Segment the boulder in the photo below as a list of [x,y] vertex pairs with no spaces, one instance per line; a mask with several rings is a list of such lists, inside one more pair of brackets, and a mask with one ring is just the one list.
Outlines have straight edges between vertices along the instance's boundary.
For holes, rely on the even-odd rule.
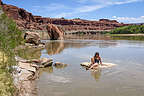
[[13,77],[14,83],[14,84],[16,87],[18,91],[17,92],[18,96],[34,96],[36,95],[32,95],[36,92],[35,88],[36,89],[35,83],[35,79],[38,78],[38,72],[32,72],[26,69],[21,69],[23,68],[17,67],[15,66],[16,69],[14,73],[13,71],[13,75],[14,79]]
[[53,60],[51,59],[45,58],[41,58],[40,61],[40,67],[45,67],[52,66],[53,62]]
[[51,24],[48,24],[46,28],[51,40],[63,40],[63,36],[64,34],[62,30],[55,25]]
[[40,39],[40,35],[38,33],[34,32],[26,32],[24,36],[24,38],[26,41],[26,43],[34,44],[35,45],[39,45],[41,43]]
[[[42,58],[38,59],[26,60],[21,58],[17,56],[15,58],[18,63],[18,66],[21,68],[25,69],[29,69],[29,71],[35,71],[34,67],[35,69],[36,67],[36,69],[45,67],[52,66],[53,62],[53,59],[49,58]],[[32,67],[34,68],[31,68]]]

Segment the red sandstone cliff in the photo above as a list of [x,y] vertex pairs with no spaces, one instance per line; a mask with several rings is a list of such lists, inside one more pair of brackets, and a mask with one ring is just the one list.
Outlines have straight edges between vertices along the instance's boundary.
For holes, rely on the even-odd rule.
[[51,24],[60,25],[58,26],[62,28],[61,29],[65,31],[80,30],[110,30],[115,28],[117,27],[124,26],[127,24],[120,23],[114,20],[102,19],[101,19],[98,21],[93,21],[78,19],[68,19],[60,18],[62,19],[58,18],[44,18],[40,16],[35,16],[23,9],[12,5],[8,5],[0,3],[1,4],[4,11],[7,15],[9,17],[15,20],[19,28],[23,29],[27,29],[42,30],[46,30],[46,26],[49,24]]

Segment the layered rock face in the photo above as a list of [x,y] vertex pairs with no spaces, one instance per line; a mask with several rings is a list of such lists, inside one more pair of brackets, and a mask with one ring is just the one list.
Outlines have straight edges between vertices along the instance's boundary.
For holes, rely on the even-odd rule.
[[25,28],[30,29],[34,29],[34,26],[37,27],[39,26],[35,26],[35,22],[34,24],[35,21],[33,15],[30,13],[21,8],[19,8],[15,6],[3,4],[2,6],[3,10],[7,15],[9,17],[15,20],[19,28],[20,26],[21,29]]
[[113,29],[117,27],[126,26],[127,24],[120,23],[115,20],[101,19],[98,21],[93,21],[78,19],[68,19],[52,18],[45,18],[38,16],[36,16],[34,17],[36,22],[39,23],[45,24],[49,23],[57,25],[61,25],[62,29],[65,31],[80,30],[109,30]]
[[17,23],[20,28],[28,29],[32,29],[45,30],[46,26],[50,23],[51,24],[60,25],[64,28],[63,29],[67,31],[68,30],[108,30],[116,28],[117,27],[124,26],[127,24],[123,24],[116,21],[115,20],[101,19],[98,21],[94,21],[84,20],[77,18],[79,19],[72,19],[56,18],[44,18],[40,16],[35,16],[25,10],[21,8],[19,8],[15,6],[3,4],[3,9],[4,11],[7,15],[15,20],[16,20]]
[[[0,6],[1,4],[4,11],[7,15],[9,17],[15,20],[19,28],[22,29],[41,30],[47,30],[52,39],[62,39],[61,37],[57,37],[64,35],[61,33],[66,32],[72,31],[85,30],[111,30],[117,27],[126,26],[127,24],[120,23],[114,20],[102,19],[101,19],[98,21],[83,20],[78,18],[77,19],[73,19],[55,18],[46,18],[39,16],[35,16],[25,10],[21,8],[15,7],[17,6],[2,4],[4,3],[0,2]],[[55,25],[50,25],[50,24],[54,24]],[[55,26],[59,26],[58,28]],[[54,31],[49,31],[52,30]],[[57,36],[52,36],[55,35]]]

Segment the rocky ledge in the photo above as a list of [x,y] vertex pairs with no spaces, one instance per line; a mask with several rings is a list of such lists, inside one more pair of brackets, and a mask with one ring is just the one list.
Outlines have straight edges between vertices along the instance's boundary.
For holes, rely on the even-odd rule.
[[36,92],[37,92],[36,88],[35,81],[38,77],[39,75],[39,68],[48,67],[48,66],[52,66],[53,62],[53,60],[52,59],[44,58],[39,59],[27,60],[23,59],[19,57],[15,57],[16,60],[18,64],[17,66],[13,66],[13,68],[15,71],[13,72],[14,82],[14,83],[17,88],[17,92],[18,96],[35,96]]

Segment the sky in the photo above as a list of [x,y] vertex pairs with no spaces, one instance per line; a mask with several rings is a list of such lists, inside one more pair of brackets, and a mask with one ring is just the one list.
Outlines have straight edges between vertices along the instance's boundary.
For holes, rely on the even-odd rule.
[[67,19],[79,18],[84,19],[92,20],[107,19],[117,20],[117,21],[125,23],[144,23],[144,0],[2,0],[4,3],[17,6],[21,8],[23,8],[32,13],[35,15],[37,15],[45,17],[59,18],[63,17]]

